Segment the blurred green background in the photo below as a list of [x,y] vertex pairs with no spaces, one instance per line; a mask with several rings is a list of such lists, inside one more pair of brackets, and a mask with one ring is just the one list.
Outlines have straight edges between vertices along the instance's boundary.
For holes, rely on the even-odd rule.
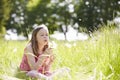
[[[115,18],[120,16],[120,1],[118,0],[98,0],[100,1],[94,0],[44,0],[46,1],[42,0],[0,0],[0,36],[4,36],[4,35],[8,29],[13,29],[17,30],[18,35],[22,35],[28,38],[28,34],[33,30],[33,26],[41,24],[43,24],[47,25],[51,34],[55,31],[58,30],[62,32],[66,35],[67,30],[68,32],[68,27],[69,25],[75,28],[79,31],[83,31],[87,33],[93,32],[93,31],[98,29],[100,24],[106,24],[110,21],[113,21]],[[65,29],[62,28],[64,25]]]
[[[54,34],[54,31],[58,31],[64,34],[65,39],[67,39],[67,32],[69,32],[69,26],[70,26],[78,32],[83,32],[87,34],[88,36],[89,37],[85,40],[70,41],[64,40],[57,40],[53,38],[50,38],[50,41],[52,41],[56,47],[55,46],[54,53],[56,57],[54,62],[52,66],[52,70],[56,70],[56,69],[64,67],[69,67],[70,69],[69,76],[71,76],[71,79],[67,76],[69,75],[58,77],[57,76],[53,79],[56,80],[120,80],[120,25],[120,0],[0,0],[0,80],[18,80],[22,79],[27,80],[34,80],[30,78],[25,76],[20,70],[19,72],[19,65],[22,58],[25,45],[28,43],[29,35],[31,32],[36,26],[36,25],[43,24],[47,25],[49,29],[50,33],[50,35]],[[26,37],[26,40],[5,40],[4,38],[10,28],[15,34],[16,32],[18,36],[19,35],[23,35],[22,36]],[[12,36],[16,36],[16,35],[12,35]],[[71,33],[70,36],[72,36]]]

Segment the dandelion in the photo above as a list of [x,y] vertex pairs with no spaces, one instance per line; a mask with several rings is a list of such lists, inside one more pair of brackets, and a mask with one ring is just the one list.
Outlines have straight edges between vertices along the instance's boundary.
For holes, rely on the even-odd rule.
[[57,49],[57,44],[53,41],[49,44],[50,46],[50,47],[55,49],[56,47]]
[[67,43],[65,45],[66,47],[71,48],[73,46],[71,44]]
[[74,48],[76,45],[76,43],[73,43]]
[[17,52],[17,48],[14,48],[13,51],[15,54]]

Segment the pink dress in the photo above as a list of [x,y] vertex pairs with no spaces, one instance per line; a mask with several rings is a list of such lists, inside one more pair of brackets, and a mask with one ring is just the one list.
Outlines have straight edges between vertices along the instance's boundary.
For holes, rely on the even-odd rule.
[[24,53],[21,64],[20,65],[20,70],[25,71],[30,71],[31,70],[29,65],[28,62],[27,57]]
[[[43,62],[41,66],[39,67],[38,72],[42,73],[43,74],[47,75],[47,74],[49,71],[51,63],[50,58],[47,57]],[[30,71],[31,70],[29,65],[28,62],[27,56],[24,54],[22,60],[21,64],[20,65],[20,70],[25,71]],[[37,61],[40,56],[40,55],[37,57],[35,57],[35,61],[37,62]],[[47,63],[47,65],[43,64],[46,63]]]

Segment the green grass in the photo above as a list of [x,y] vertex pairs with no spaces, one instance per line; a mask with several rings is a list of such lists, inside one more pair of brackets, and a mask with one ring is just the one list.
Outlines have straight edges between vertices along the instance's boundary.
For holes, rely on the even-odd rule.
[[[88,40],[84,41],[67,42],[65,41],[55,41],[57,45],[57,47],[54,51],[54,52],[56,56],[55,60],[53,64],[52,70],[55,70],[59,68],[65,67],[69,67],[70,69],[70,74],[72,78],[71,80],[88,80],[92,79],[97,80],[119,80],[120,78],[120,31],[111,27],[107,28],[106,26],[105,28],[103,28],[93,34],[93,37]],[[20,72],[16,70],[19,68],[19,64],[21,60],[23,53],[24,48],[27,43],[27,41],[8,41],[0,40],[0,75],[5,75],[10,76],[17,77],[16,74]],[[57,77],[53,80],[69,80],[68,77],[57,78]],[[19,74],[19,78],[22,78],[23,74]],[[25,80],[30,80],[30,79],[24,76]]]

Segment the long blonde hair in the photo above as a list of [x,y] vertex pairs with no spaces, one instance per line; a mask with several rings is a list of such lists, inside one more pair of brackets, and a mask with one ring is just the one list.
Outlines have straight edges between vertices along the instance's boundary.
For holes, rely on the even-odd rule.
[[[42,28],[46,28],[48,30],[46,26],[45,25],[41,25],[39,26],[35,29],[34,29],[32,33],[32,37],[30,41],[31,43],[32,50],[34,55],[37,56],[39,55],[38,50],[38,44],[36,36],[39,30],[44,29]],[[43,50],[44,52],[47,47],[48,49],[48,44],[44,46]]]

